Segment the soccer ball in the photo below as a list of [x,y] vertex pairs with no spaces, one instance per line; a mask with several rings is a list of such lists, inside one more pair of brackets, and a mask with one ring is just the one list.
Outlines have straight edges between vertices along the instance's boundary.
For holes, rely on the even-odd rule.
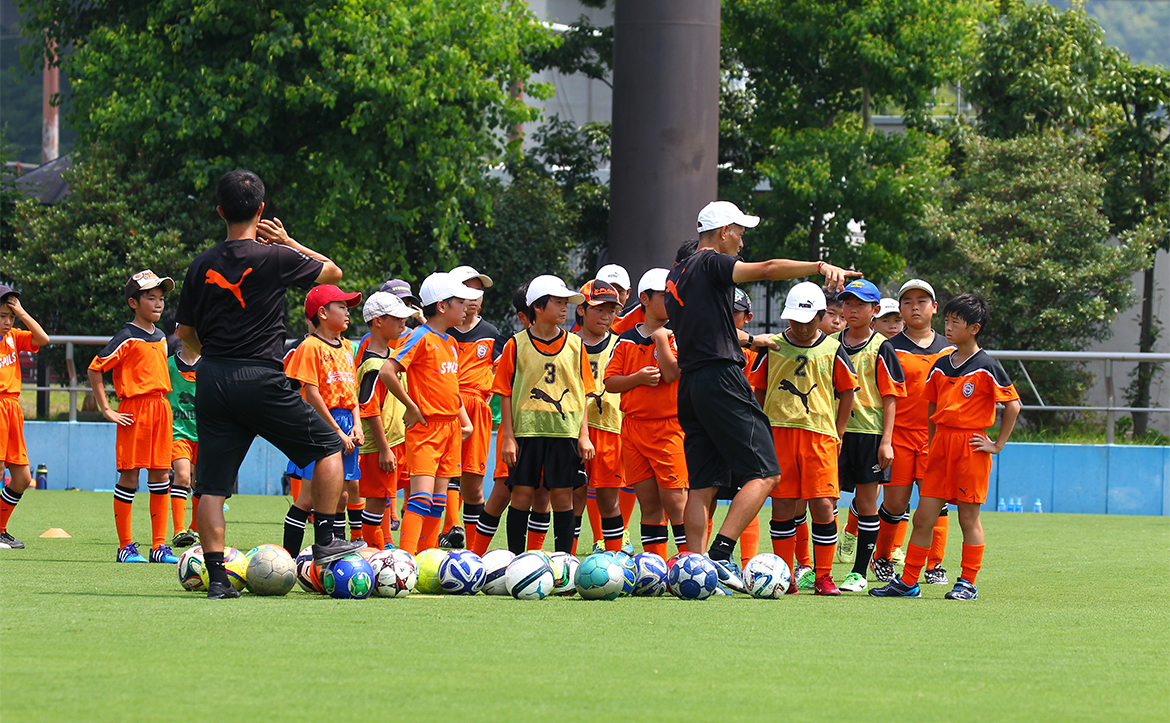
[[249,560],[262,550],[271,549],[275,549],[284,550],[281,546],[269,543],[264,543],[253,548],[244,555],[249,559]]
[[284,549],[275,545],[263,545],[249,553],[249,560],[246,571],[247,588],[254,594],[260,595],[281,596],[285,595],[296,585],[296,564]]
[[753,597],[768,599],[778,598],[784,595],[788,588],[791,580],[791,572],[786,562],[777,555],[770,553],[761,553],[752,558],[744,568],[743,573],[749,592]]
[[324,589],[321,583],[319,572],[314,562],[311,546],[307,546],[300,552],[295,560],[297,582],[305,592],[324,594]]
[[666,563],[658,554],[644,552],[634,557],[637,571],[637,575],[633,593],[636,596],[661,596],[667,591],[667,575],[668,571]]
[[[229,581],[237,591],[242,591],[246,585],[247,559],[238,549],[229,547],[224,549],[224,563]],[[209,582],[207,567],[205,563],[200,570],[201,581],[205,589]]]
[[611,556],[599,553],[588,555],[579,565],[575,578],[576,589],[583,599],[596,600],[600,599],[609,600],[616,599],[622,592],[626,579],[626,569]]
[[690,600],[701,600],[711,596],[715,592],[718,582],[718,573],[713,563],[705,557],[697,554],[681,557],[668,572],[668,588],[670,592],[681,599]]
[[667,560],[666,563],[668,570],[674,567],[677,562],[683,557],[688,555],[699,554],[691,552],[678,552]]
[[622,567],[623,573],[623,582],[621,596],[628,596],[633,593],[637,579],[637,565],[633,557],[621,551],[616,551],[611,554],[616,562]]
[[204,591],[206,587],[201,574],[204,563],[201,545],[190,548],[181,555],[177,564],[178,576],[181,586],[187,591]]
[[525,551],[529,554],[537,555],[541,557],[547,562],[551,563],[551,554],[541,549],[531,550]]
[[509,595],[505,583],[505,575],[508,565],[517,557],[508,550],[500,548],[488,551],[482,558],[485,569],[485,581],[482,591],[487,595]]
[[545,598],[552,590],[554,586],[553,571],[545,556],[533,553],[526,553],[516,557],[508,566],[505,572],[505,588],[514,598],[524,600],[539,600]]
[[575,577],[580,561],[573,555],[563,552],[555,552],[550,555],[552,568],[554,576],[554,586],[551,594],[557,596],[567,596],[575,594]]
[[441,565],[439,571],[440,585],[444,593],[463,595],[474,595],[483,587],[486,576],[486,570],[482,559],[472,551],[464,549],[451,551]]
[[327,594],[336,599],[365,599],[371,594],[374,584],[372,569],[367,561],[359,555],[348,555],[323,568],[321,575],[323,585]]
[[396,549],[388,549],[387,551],[391,559],[395,561],[400,561],[409,563],[417,568],[417,561],[415,556],[405,550],[394,548]]
[[418,574],[417,575],[416,591],[425,594],[442,594],[443,592],[439,576],[439,571],[442,563],[448,555],[448,551],[437,548],[432,548],[422,552],[417,556],[416,561]]
[[416,585],[418,576],[417,571],[413,558],[407,559],[399,557],[390,557],[382,564],[375,578],[375,592],[381,597],[406,597]]
[[384,550],[375,550],[373,554],[367,556],[363,555],[371,565],[375,577],[376,579],[380,571],[391,559],[391,552]]

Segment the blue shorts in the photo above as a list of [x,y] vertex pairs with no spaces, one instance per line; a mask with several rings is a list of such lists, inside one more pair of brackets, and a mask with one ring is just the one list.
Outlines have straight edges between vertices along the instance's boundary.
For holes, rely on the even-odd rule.
[[[343,453],[342,459],[344,467],[344,479],[348,481],[360,479],[360,472],[357,445],[350,454]],[[329,410],[334,419],[345,434],[351,433],[354,426],[354,419],[351,409],[334,408]],[[303,479],[311,479],[315,465],[315,461],[303,468],[297,467],[290,459],[286,471],[289,475],[299,477]]]

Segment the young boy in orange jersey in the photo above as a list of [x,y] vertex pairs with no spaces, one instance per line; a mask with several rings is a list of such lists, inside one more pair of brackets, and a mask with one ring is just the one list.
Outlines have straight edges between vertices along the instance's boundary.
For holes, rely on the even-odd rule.
[[[496,327],[480,316],[481,299],[467,300],[464,319],[449,331],[459,346],[459,372],[460,394],[474,431],[462,446],[462,476],[448,484],[446,533],[440,537],[440,547],[464,548],[466,540],[465,527],[473,531],[484,504],[483,483],[493,424],[492,413],[489,405],[496,361],[504,344]],[[467,286],[481,291],[493,285],[492,279],[469,266],[458,266],[450,272],[453,278]],[[459,513],[461,505],[463,512],[462,522]]]
[[[171,389],[167,366],[166,335],[155,326],[164,308],[164,294],[174,290],[174,281],[168,277],[160,278],[149,269],[133,275],[125,286],[124,296],[134,315],[91,362],[88,371],[89,382],[103,417],[117,424],[116,461],[119,476],[114,499],[115,520],[119,541],[118,562],[146,562],[139,552],[132,536],[132,506],[137,488],[140,469],[146,469],[150,501],[152,544],[149,561],[175,564],[178,559],[165,543],[169,509],[170,474],[172,443],[172,410],[165,396]],[[112,370],[115,392],[120,400],[117,411],[110,409],[101,374]]]
[[[738,540],[742,566],[746,566],[752,557],[756,556],[759,549],[760,525],[758,517],[750,522]],[[737,330],[743,330],[746,324],[753,318],[751,300],[750,296],[742,289],[736,287],[733,303],[733,320]],[[750,381],[750,373],[760,352],[748,347],[743,350],[745,361],[744,370]],[[713,515],[708,527],[708,538],[713,533]],[[716,509],[712,506],[712,516]]]
[[[288,361],[287,377],[300,383],[302,397],[339,437],[343,445],[344,490],[334,517],[335,536],[345,539],[346,497],[352,500],[358,497],[357,482],[360,476],[357,450],[364,442],[358,412],[355,369],[351,343],[340,335],[349,327],[349,309],[360,303],[362,296],[360,292],[346,293],[334,285],[322,284],[311,289],[305,300],[305,314],[316,321],[316,330],[300,343]],[[291,556],[299,554],[306,522],[312,508],[311,485],[305,485],[286,515],[283,545]],[[314,463],[296,471],[302,479],[312,480]]]
[[[900,401],[893,436],[894,458],[889,482],[883,484],[883,500],[879,510],[881,525],[871,567],[877,579],[889,583],[895,578],[895,551],[902,546],[909,517],[908,509],[913,483],[920,484],[926,468],[928,441],[928,419],[925,387],[928,374],[937,360],[953,351],[954,347],[932,329],[932,320],[937,308],[932,285],[920,279],[912,279],[903,284],[899,292],[900,317],[905,320],[906,328],[890,339],[905,374],[907,397]],[[930,584],[949,584],[945,569],[941,567],[949,529],[947,509],[944,505],[936,524],[924,579]]]
[[199,497],[194,498],[192,513],[192,528],[185,527],[187,499],[191,490],[193,474],[198,455],[198,439],[195,412],[195,400],[197,369],[201,356],[186,353],[185,348],[181,348],[168,358],[168,368],[171,390],[167,396],[172,409],[172,456],[171,468],[175,475],[170,489],[171,511],[174,533],[171,544],[175,547],[187,547],[197,543],[197,514]]
[[837,335],[854,366],[858,380],[852,412],[842,441],[839,465],[840,490],[855,492],[852,508],[856,512],[858,524],[852,571],[843,580],[839,590],[847,592],[862,592],[868,587],[866,576],[880,527],[877,505],[880,483],[888,480],[893,457],[892,438],[895,421],[897,397],[905,397],[904,376],[896,354],[886,338],[870,328],[873,317],[880,305],[880,292],[871,282],[860,278],[849,283],[839,295],[848,326]]
[[[987,301],[968,292],[952,298],[944,308],[946,338],[957,349],[937,359],[929,374],[925,388],[929,419],[929,452],[902,577],[870,593],[879,597],[920,597],[918,578],[929,554],[929,547],[940,510],[948,503],[957,504],[959,520],[963,532],[962,571],[953,589],[944,595],[947,599],[968,600],[977,599],[976,576],[981,569],[985,543],[979,508],[986,500],[992,456],[1000,452],[1010,438],[1021,408],[1018,393],[1001,365],[978,346],[978,336],[986,326],[990,317]],[[1005,404],[1002,425],[994,443],[984,432],[996,422],[996,403]]]
[[[464,320],[466,300],[478,300],[484,292],[466,286],[447,273],[436,273],[427,277],[419,290],[426,322],[415,329],[395,354],[382,368],[380,378],[390,393],[407,407],[404,416],[406,452],[410,469],[410,490],[401,525],[400,547],[411,553],[436,547],[446,503],[447,480],[461,476],[462,442],[473,431],[459,393],[458,345],[448,331]],[[407,376],[409,395],[397,376],[404,370]]]
[[[19,300],[19,293],[0,283],[0,474],[6,466],[11,473],[11,482],[0,491],[0,549],[24,549],[24,543],[7,533],[7,522],[23,494],[32,483],[23,430],[24,416],[19,400],[21,381],[19,354],[23,352],[37,352],[40,347],[49,344],[49,337],[32,316],[25,311]],[[24,323],[26,330],[13,328],[17,318]]]
[[689,550],[683,518],[688,489],[682,430],[677,419],[677,383],[680,375],[672,331],[666,327],[668,320],[665,304],[667,268],[648,269],[639,282],[638,296],[645,313],[645,321],[622,334],[605,373],[605,391],[621,394],[622,426],[622,452],[626,479],[633,482],[640,506],[642,543],[645,550],[666,557],[668,518],[679,551]]
[[556,551],[572,552],[575,536],[574,490],[588,482],[583,465],[593,458],[594,449],[589,437],[587,395],[596,391],[592,372],[581,338],[558,327],[566,321],[569,303],[581,303],[585,298],[555,276],[541,275],[530,281],[525,298],[534,325],[510,338],[501,355],[493,391],[501,396],[501,423],[497,439],[498,452],[510,469],[511,502],[508,515],[508,545],[515,554],[523,551],[535,491],[542,486],[548,490],[552,509],[554,541]]
[[904,329],[905,325],[900,314],[899,302],[895,299],[884,296],[880,301],[878,310],[872,323],[873,329],[888,339],[892,339]]
[[[769,418],[782,473],[780,483],[771,493],[772,507],[771,533],[774,551],[793,569],[796,543],[796,500],[804,500],[812,513],[815,560],[813,591],[817,595],[840,595],[831,577],[837,530],[834,512],[839,494],[838,449],[849,418],[858,381],[850,361],[839,341],[817,328],[824,311],[824,293],[812,282],[801,282],[789,291],[781,317],[789,321],[789,330],[772,338],[779,348],[760,356],[750,378],[758,400]],[[796,577],[791,580],[787,594],[796,594],[799,590]]]

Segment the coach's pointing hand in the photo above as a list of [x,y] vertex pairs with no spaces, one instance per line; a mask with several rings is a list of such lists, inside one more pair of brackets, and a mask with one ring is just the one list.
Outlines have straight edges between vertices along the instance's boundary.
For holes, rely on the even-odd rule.
[[826,281],[825,285],[839,292],[844,290],[845,283],[849,277],[859,277],[864,276],[862,272],[851,270],[847,270],[837,266],[823,262],[821,262],[818,271],[825,277]]

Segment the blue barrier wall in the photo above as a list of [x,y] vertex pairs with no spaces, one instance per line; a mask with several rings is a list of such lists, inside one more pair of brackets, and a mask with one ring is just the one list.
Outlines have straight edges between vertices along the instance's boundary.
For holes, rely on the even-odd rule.
[[[989,483],[988,503],[983,509],[994,510],[999,498],[1021,497],[1028,512],[1039,498],[1045,512],[1105,514],[1170,515],[1170,446],[1088,445],[1009,443],[995,459]],[[49,488],[58,490],[71,487],[83,490],[112,489],[117,479],[114,457],[115,425],[104,423],[29,421],[24,426],[31,465],[45,464],[49,470]],[[239,489],[240,494],[278,494],[287,459],[267,442],[257,438],[240,470]],[[495,461],[494,433],[487,468],[494,471]],[[844,494],[840,505],[847,508],[851,495]]]

